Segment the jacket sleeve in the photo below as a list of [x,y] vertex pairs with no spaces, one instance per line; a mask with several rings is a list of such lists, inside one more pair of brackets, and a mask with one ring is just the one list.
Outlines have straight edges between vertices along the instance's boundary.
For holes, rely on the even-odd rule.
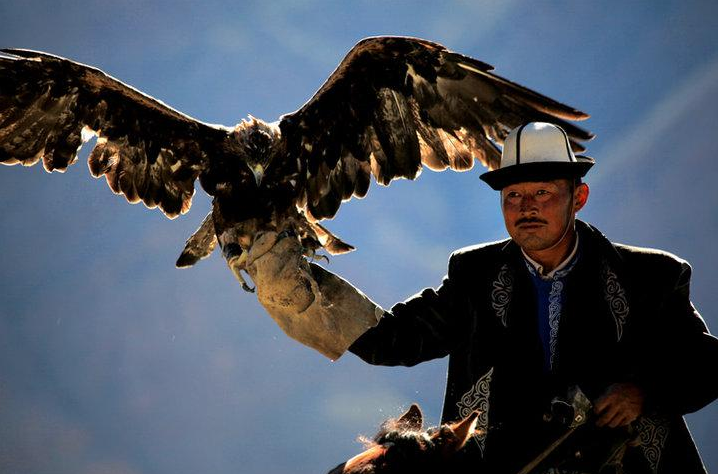
[[412,366],[421,362],[446,356],[457,343],[460,337],[460,317],[465,317],[464,311],[457,311],[459,304],[459,298],[457,290],[458,257],[453,254],[449,261],[448,274],[437,289],[428,288],[407,300],[393,306],[390,311],[385,311],[378,324],[359,337],[348,349],[370,364],[393,366],[397,365]]
[[669,413],[685,414],[699,410],[718,397],[718,376],[715,371],[718,366],[718,340],[710,334],[703,319],[690,301],[689,292],[691,269],[687,262],[681,261],[679,275],[672,288],[668,292],[657,313],[652,315],[647,332],[650,348],[646,353],[645,363],[648,369],[639,377],[639,383],[645,387],[647,408]]

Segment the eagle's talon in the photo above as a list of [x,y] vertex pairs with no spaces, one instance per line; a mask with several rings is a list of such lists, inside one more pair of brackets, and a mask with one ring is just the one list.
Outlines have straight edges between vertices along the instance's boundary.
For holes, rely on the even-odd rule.
[[311,248],[303,248],[303,253],[309,260],[311,264],[315,261],[324,260],[328,263],[330,263],[328,256],[324,254],[318,254],[315,249]]
[[229,259],[227,263],[235,277],[239,281],[241,285],[243,290],[250,293],[255,293],[256,287],[250,287],[242,274],[242,270],[246,271],[244,268],[247,258],[247,253],[245,252],[239,256],[235,256]]
[[319,254],[313,251],[313,255],[311,259],[312,262],[324,260],[328,265],[330,262],[330,260],[328,256],[324,254]]

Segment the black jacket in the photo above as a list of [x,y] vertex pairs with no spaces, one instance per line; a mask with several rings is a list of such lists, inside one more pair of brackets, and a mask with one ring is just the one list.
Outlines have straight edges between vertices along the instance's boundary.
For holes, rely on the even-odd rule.
[[711,335],[689,299],[690,265],[669,253],[611,243],[596,229],[578,220],[581,256],[566,280],[565,301],[559,325],[557,357],[552,374],[544,374],[542,346],[538,334],[533,286],[520,250],[511,240],[469,247],[452,253],[448,273],[439,289],[427,289],[386,312],[378,325],[365,333],[349,349],[371,364],[408,366],[449,355],[448,377],[442,418],[444,422],[459,419],[476,409],[483,411],[480,422],[487,435],[474,437],[473,456],[488,463],[499,472],[514,472],[550,442],[542,417],[552,397],[566,393],[569,386],[578,385],[592,400],[613,383],[630,380],[643,388],[646,394],[645,415],[635,423],[641,435],[641,445],[633,450],[633,473],[701,473],[705,471],[681,415],[700,409],[718,396],[718,379],[714,372],[718,364],[718,341]]

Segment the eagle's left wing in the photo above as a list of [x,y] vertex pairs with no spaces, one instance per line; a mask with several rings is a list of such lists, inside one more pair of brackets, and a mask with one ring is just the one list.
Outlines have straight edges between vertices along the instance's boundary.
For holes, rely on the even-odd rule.
[[227,153],[226,146],[231,129],[198,121],[127,85],[95,68],[49,54],[27,50],[7,49],[0,58],[0,163],[8,165],[19,164],[30,166],[42,160],[46,171],[63,171],[76,161],[80,145],[96,134],[98,138],[88,164],[93,177],[104,176],[112,191],[125,196],[130,203],[141,201],[150,208],[159,207],[170,219],[189,210],[194,190],[194,182],[211,168],[210,158],[220,159]]
[[415,179],[424,164],[433,170],[453,169],[459,171],[471,169],[475,158],[491,169],[497,168],[500,158],[500,145],[510,130],[528,121],[544,121],[556,123],[565,129],[575,151],[583,150],[581,141],[590,140],[594,135],[568,122],[588,118],[587,114],[491,73],[492,67],[486,63],[449,51],[441,45],[421,39],[401,37],[376,37],[362,40],[348,54],[316,94],[300,110],[282,117],[280,126],[289,157],[296,159],[306,171],[304,189],[299,203],[314,219],[331,218],[342,202],[354,196],[361,197],[367,193],[371,174],[383,186],[398,178]]

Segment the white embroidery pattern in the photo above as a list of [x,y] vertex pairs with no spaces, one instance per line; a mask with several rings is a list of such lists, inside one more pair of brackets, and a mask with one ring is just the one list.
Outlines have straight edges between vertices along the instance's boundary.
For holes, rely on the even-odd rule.
[[640,445],[644,455],[648,462],[653,473],[657,473],[663,449],[669,434],[669,426],[666,419],[655,417],[641,417],[637,422],[636,426],[640,436]]
[[552,282],[551,289],[549,295],[549,313],[550,341],[549,345],[550,355],[550,365],[552,369],[555,364],[555,360],[558,338],[558,334],[562,305],[562,298],[563,284],[559,279],[554,279]]
[[609,266],[607,261],[604,260],[602,267],[603,278],[605,283],[604,293],[604,297],[607,303],[615,321],[617,336],[617,341],[621,340],[623,329],[629,314],[629,307],[624,289],[618,280],[617,276]]
[[[548,299],[549,304],[548,308],[549,314],[549,334],[550,340],[549,344],[550,366],[552,370],[555,364],[558,340],[558,333],[562,308],[562,295],[564,284],[561,280],[566,277],[576,264],[577,259],[575,258],[571,263],[564,268],[556,272],[551,278],[551,288]],[[536,277],[540,277],[534,267],[528,261],[524,261],[530,273]]]
[[511,300],[511,296],[513,285],[513,275],[509,268],[508,264],[504,264],[501,268],[499,273],[496,279],[493,283],[493,289],[491,293],[491,301],[492,307],[504,327],[507,327],[507,310]]
[[459,416],[463,419],[468,416],[476,410],[480,411],[476,427],[481,433],[472,437],[478,445],[480,449],[481,455],[483,458],[485,442],[488,430],[489,397],[490,393],[490,386],[494,368],[492,366],[485,375],[479,378],[477,382],[463,395],[457,404]]

